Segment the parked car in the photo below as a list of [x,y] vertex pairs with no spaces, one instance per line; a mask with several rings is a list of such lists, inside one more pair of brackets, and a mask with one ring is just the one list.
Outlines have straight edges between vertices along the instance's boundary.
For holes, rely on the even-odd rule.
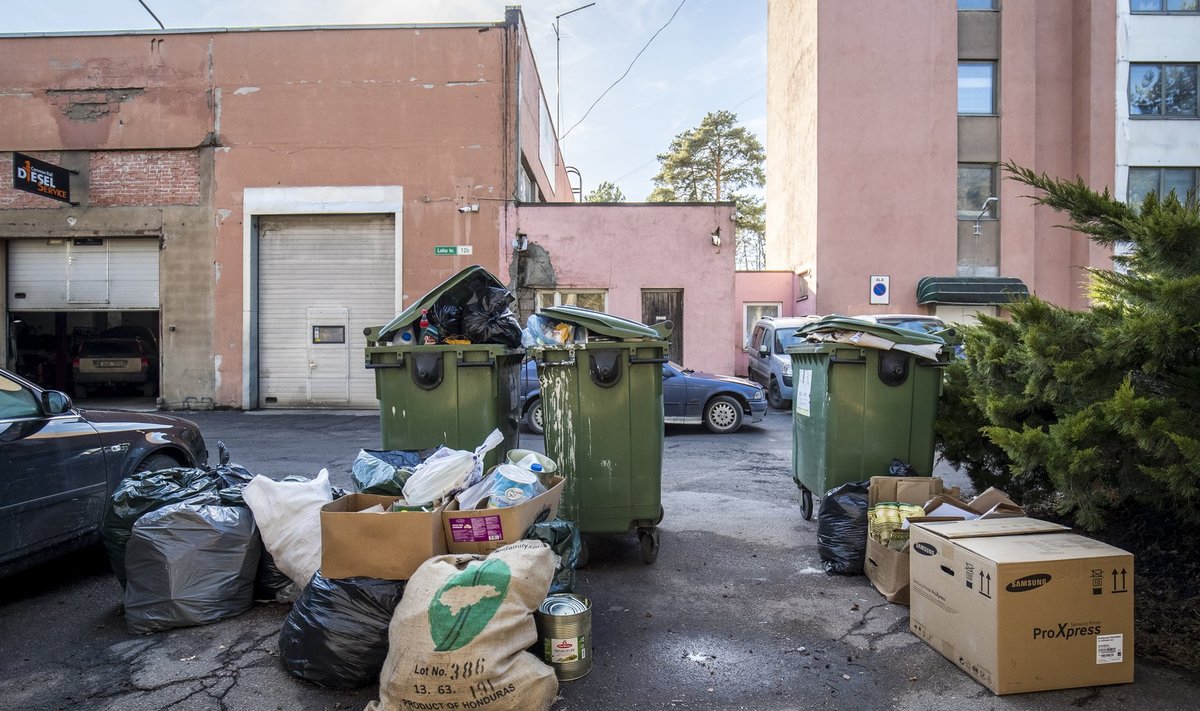
[[785,352],[785,348],[800,341],[796,335],[798,329],[818,319],[817,316],[779,318],[765,317],[756,321],[745,349],[748,355],[748,377],[766,388],[768,401],[771,406],[780,409],[788,408],[793,395],[792,368],[791,356]]
[[72,364],[76,396],[87,396],[104,386],[125,386],[138,389],[147,397],[154,395],[158,385],[159,357],[154,341],[134,331],[122,331],[112,329],[82,342]]
[[[703,424],[711,431],[719,434],[736,432],[744,422],[760,422],[765,414],[767,407],[765,392],[756,384],[745,379],[693,371],[669,362],[662,365],[664,409],[664,422],[674,424]],[[521,410],[524,423],[534,434],[544,433],[543,411],[535,360],[526,360],[523,365],[521,380]]]
[[0,501],[0,574],[12,573],[48,558],[52,555],[95,542],[110,495],[121,480],[136,471],[205,465],[209,454],[197,425],[181,418],[157,414],[77,409],[65,393],[41,388],[9,371],[0,370]]

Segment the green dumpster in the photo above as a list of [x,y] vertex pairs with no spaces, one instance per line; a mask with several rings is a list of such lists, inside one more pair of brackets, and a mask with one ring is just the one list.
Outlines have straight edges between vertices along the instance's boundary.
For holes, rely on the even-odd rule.
[[659,546],[658,523],[662,520],[661,481],[664,430],[661,365],[665,362],[671,325],[669,321],[652,328],[639,323],[588,309],[565,306],[542,309],[540,316],[575,326],[574,342],[529,348],[537,364],[541,388],[546,454],[555,461],[566,482],[559,517],[575,521],[581,533],[620,534],[636,529],[639,537],[641,557],[646,564],[655,561]]
[[907,462],[923,475],[931,474],[934,450],[934,425],[945,365],[952,351],[940,337],[832,315],[801,328],[798,334],[806,340],[785,349],[791,355],[794,388],[793,405],[793,476],[801,492],[803,518],[810,519],[813,511],[812,494],[821,495],[840,484],[885,474],[893,457]]
[[430,309],[442,297],[463,302],[482,288],[504,288],[497,278],[479,266],[471,266],[453,276],[406,309],[385,326],[367,329],[366,367],[375,371],[384,449],[416,450],[442,446],[472,451],[496,428],[504,435],[504,441],[484,458],[486,468],[501,462],[508,451],[518,445],[520,365],[524,355],[523,349],[493,344],[460,344],[420,345],[422,312]]

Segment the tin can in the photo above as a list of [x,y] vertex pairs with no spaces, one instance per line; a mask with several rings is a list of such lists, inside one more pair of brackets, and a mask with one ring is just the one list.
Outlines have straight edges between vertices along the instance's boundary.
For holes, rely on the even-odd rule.
[[569,593],[553,594],[546,598],[535,613],[535,618],[543,660],[554,668],[556,675],[560,681],[570,681],[584,677],[590,672],[592,664],[591,641],[591,602],[587,597]]

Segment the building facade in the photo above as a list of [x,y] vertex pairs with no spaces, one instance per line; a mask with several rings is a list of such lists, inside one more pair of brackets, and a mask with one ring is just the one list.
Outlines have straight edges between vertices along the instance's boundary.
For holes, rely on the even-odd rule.
[[1111,254],[1079,234],[1061,229],[1062,216],[1032,203],[1028,188],[1006,179],[1001,165],[1008,162],[1059,178],[1081,177],[1091,187],[1135,200],[1146,192],[1195,187],[1200,156],[1200,123],[1196,119],[1196,70],[1200,57],[1200,14],[1192,0],[960,0],[956,3],[843,1],[835,3],[769,1],[768,265],[796,271],[807,283],[816,313],[929,312],[962,322],[1025,290],[1064,307],[1087,308],[1086,267],[1112,268]]
[[27,156],[71,170],[69,204],[0,184],[0,275],[7,326],[0,362],[49,386],[71,391],[71,358],[81,342],[118,325],[157,333],[162,368],[153,393],[162,407],[350,407],[375,405],[374,376],[362,366],[363,329],[385,323],[402,307],[469,263],[495,270],[509,258],[503,247],[509,202],[570,201],[572,195],[520,11],[511,9],[503,22],[485,24],[182,31],[0,37],[0,172],[16,176]]

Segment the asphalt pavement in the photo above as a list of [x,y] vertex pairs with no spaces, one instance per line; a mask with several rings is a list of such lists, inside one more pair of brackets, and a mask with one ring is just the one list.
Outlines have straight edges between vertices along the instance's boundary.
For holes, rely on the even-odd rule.
[[[713,435],[700,426],[667,426],[664,461],[661,553],[652,566],[640,562],[635,535],[589,538],[591,564],[579,573],[577,591],[592,599],[594,668],[584,679],[562,684],[554,711],[897,709],[914,711],[1084,708],[1101,711],[1131,708],[1195,709],[1200,677],[1139,660],[1135,684],[996,697],[909,633],[907,608],[886,603],[863,577],[826,576],[816,551],[816,521],[802,521],[796,487],[791,478],[791,417],[774,410],[761,422],[732,435]],[[352,692],[326,690],[289,677],[278,662],[277,637],[287,606],[265,603],[234,619],[207,626],[148,635],[128,635],[121,614],[121,590],[100,551],[93,548],[0,584],[0,709],[308,711],[361,708],[376,695],[374,687]],[[215,458],[217,440],[225,441],[235,462],[274,478],[329,469],[335,483],[349,486],[350,465],[360,448],[380,448],[379,423],[374,414],[197,412],[186,415],[200,424]],[[521,447],[542,450],[542,438],[523,433]]]

